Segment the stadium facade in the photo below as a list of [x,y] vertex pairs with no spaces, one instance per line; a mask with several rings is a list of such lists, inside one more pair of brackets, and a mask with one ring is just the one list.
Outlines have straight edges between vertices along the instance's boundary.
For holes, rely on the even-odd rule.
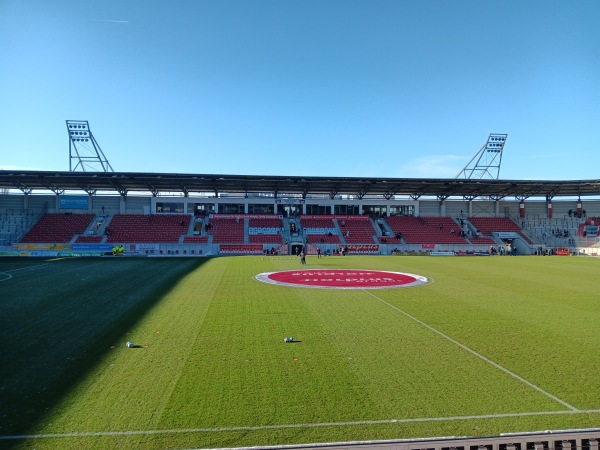
[[[521,254],[556,252],[571,254],[597,254],[597,219],[600,215],[600,180],[542,181],[446,179],[311,177],[99,172],[0,171],[0,243],[5,251],[44,251],[54,244],[74,244],[66,249],[90,252],[105,250],[115,240],[105,233],[118,216],[181,216],[185,219],[175,238],[139,242],[135,235],[118,243],[126,246],[126,254],[196,255],[275,251],[286,254],[306,245],[308,252],[335,253],[339,247],[350,246],[350,252],[381,254],[404,253],[487,253],[491,247],[518,247]],[[85,227],[62,242],[27,241],[27,234],[44,214],[75,214],[84,213],[91,217]],[[228,242],[226,238],[216,238],[210,224],[218,219],[232,219],[243,231],[243,236]],[[350,235],[343,223],[357,217],[368,218],[370,222],[355,229],[363,238]],[[511,220],[515,228],[497,224],[490,229],[480,230],[486,218]],[[261,226],[260,219],[279,218],[281,223]],[[420,225],[393,218],[420,218]],[[412,228],[421,226],[418,236],[413,236]],[[455,234],[462,239],[440,235],[444,233]],[[336,239],[326,239],[323,234],[333,234]],[[332,221],[317,224],[319,218]],[[80,238],[85,247],[75,245]],[[255,235],[268,234],[271,239]]]

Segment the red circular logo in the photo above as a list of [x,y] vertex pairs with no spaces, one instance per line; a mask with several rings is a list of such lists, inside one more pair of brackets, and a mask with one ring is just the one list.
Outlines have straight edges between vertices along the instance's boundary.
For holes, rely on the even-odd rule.
[[407,287],[421,285],[428,281],[426,277],[406,273],[370,270],[356,269],[326,269],[321,270],[297,270],[263,273],[257,275],[256,279],[267,283],[300,287],[343,289],[374,289]]

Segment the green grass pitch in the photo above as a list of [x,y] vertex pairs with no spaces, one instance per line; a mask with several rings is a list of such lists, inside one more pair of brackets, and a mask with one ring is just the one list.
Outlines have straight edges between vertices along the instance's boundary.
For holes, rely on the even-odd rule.
[[[0,260],[0,447],[68,449],[225,447],[445,436],[481,436],[509,432],[592,427],[600,421],[600,259],[576,257],[391,257],[363,256],[308,258],[308,268],[378,269],[426,275],[431,281],[420,287],[374,290],[340,290],[297,288],[261,283],[254,278],[258,273],[301,268],[296,258],[249,256],[211,258],[78,258],[53,260],[16,258]],[[285,344],[286,336],[293,336],[302,342]],[[125,341],[131,341],[140,347],[126,348]]]

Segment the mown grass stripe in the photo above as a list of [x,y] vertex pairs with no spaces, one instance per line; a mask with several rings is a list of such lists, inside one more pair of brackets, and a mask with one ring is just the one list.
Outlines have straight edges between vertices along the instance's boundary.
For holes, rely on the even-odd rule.
[[454,339],[426,323],[379,297],[368,290],[364,290],[364,292],[370,295],[409,318],[413,320],[470,353],[495,367],[527,385],[548,397],[575,412],[579,412],[580,410],[529,381],[515,373],[488,358]]

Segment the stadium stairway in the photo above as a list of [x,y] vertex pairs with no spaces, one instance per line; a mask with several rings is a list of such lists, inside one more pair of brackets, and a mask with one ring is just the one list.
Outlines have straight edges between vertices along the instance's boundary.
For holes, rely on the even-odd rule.
[[71,244],[76,243],[98,243],[103,239],[98,239],[98,237],[103,237],[103,232],[106,225],[105,217],[100,215],[96,215],[90,223],[84,232],[79,234],[74,235],[70,242]]
[[192,215],[192,219],[191,219],[186,233],[180,235],[179,238],[178,242],[179,244],[183,244],[184,243],[184,239],[188,236],[193,236],[193,232],[195,229],[195,222],[193,217]]

